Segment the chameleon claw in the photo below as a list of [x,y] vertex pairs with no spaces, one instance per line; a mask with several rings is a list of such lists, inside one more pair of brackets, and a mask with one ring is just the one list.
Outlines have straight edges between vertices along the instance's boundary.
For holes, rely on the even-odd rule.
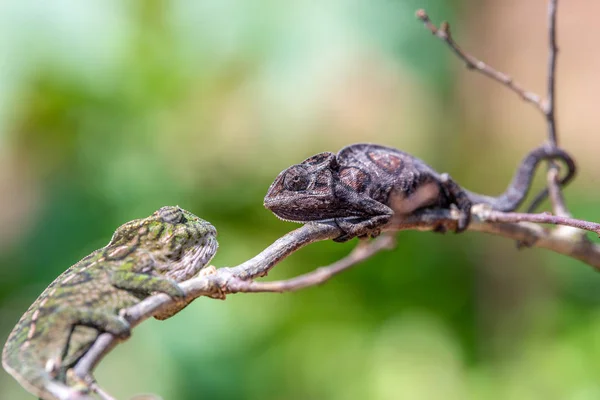
[[112,334],[119,339],[122,340],[128,339],[131,335],[131,327],[129,323],[123,316],[120,315],[110,319],[105,327],[105,331]]
[[371,238],[375,238],[381,235],[381,229],[376,229],[372,231],[371,231],[369,235]]
[[433,232],[437,233],[444,234],[447,232],[447,228],[442,224],[439,224],[434,227]]
[[455,233],[460,233],[466,230],[470,222],[470,217],[471,216],[466,213],[462,212],[460,214],[457,222],[457,226],[455,230]]

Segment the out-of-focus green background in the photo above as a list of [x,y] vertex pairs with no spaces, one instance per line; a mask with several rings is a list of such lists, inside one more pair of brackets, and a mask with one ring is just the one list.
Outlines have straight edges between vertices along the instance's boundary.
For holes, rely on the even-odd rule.
[[[416,9],[425,6],[435,22],[448,18],[460,43],[501,69],[512,72],[533,89],[543,93],[546,49],[544,1],[481,2],[477,1],[353,0],[300,1],[186,0],[167,1],[70,0],[40,1],[6,0],[0,4],[0,338],[2,342],[23,311],[60,272],[109,240],[113,230],[124,221],[147,216],[162,205],[179,205],[212,222],[219,230],[220,247],[215,266],[235,265],[249,258],[296,225],[279,221],[261,205],[270,182],[282,169],[311,155],[360,141],[384,143],[412,152],[471,189],[491,194],[502,191],[522,155],[545,139],[543,120],[532,107],[479,75],[464,71],[458,60],[413,17]],[[402,232],[397,250],[380,255],[322,286],[290,294],[235,295],[222,302],[202,298],[168,322],[147,321],[135,330],[133,338],[113,351],[96,371],[100,384],[121,400],[141,392],[156,392],[169,399],[600,399],[600,276],[581,263],[538,249],[516,251],[513,241],[470,233],[462,235]],[[594,36],[593,4],[560,4],[559,27],[561,50],[558,103],[561,141],[578,158],[582,173],[566,194],[575,216],[598,221],[597,105],[599,52],[585,40]],[[311,245],[275,268],[269,279],[291,277],[339,259],[355,245],[329,243]],[[0,371],[0,399],[31,399],[5,371]]]

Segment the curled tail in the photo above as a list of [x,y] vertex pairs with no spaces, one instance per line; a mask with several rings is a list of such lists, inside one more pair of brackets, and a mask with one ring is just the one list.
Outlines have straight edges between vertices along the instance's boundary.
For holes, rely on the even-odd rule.
[[[467,191],[468,196],[473,204],[482,203],[489,204],[493,209],[506,212],[515,210],[524,200],[530,188],[538,164],[543,160],[558,160],[563,161],[566,165],[568,170],[566,175],[559,180],[559,185],[563,186],[572,180],[576,173],[576,167],[575,163],[568,153],[559,148],[550,146],[546,144],[533,150],[524,158],[506,191],[498,197],[485,196]],[[536,208],[548,195],[547,189],[543,189],[535,198],[528,210],[529,212]]]

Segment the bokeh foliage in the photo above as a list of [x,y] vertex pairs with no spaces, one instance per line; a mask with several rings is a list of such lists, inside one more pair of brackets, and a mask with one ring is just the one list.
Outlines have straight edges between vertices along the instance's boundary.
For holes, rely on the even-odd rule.
[[[147,215],[163,205],[177,204],[212,222],[219,229],[221,248],[213,264],[219,266],[234,265],[252,256],[295,225],[279,221],[262,207],[262,197],[279,170],[312,154],[360,141],[380,142],[409,150],[477,190],[500,191],[522,153],[501,155],[490,180],[476,165],[497,139],[456,127],[465,125],[455,111],[457,61],[414,20],[414,9],[425,6],[434,18],[461,18],[462,3],[430,0],[287,2],[260,0],[93,1],[58,0],[53,2],[6,0],[0,6],[0,281],[0,338],[4,339],[22,312],[54,277],[89,252],[105,244],[118,224]],[[538,250],[516,252],[513,242],[471,234],[455,235],[407,232],[400,234],[398,249],[378,256],[322,286],[291,294],[235,295],[222,302],[202,298],[169,322],[148,321],[135,330],[133,338],[113,352],[96,371],[100,384],[120,399],[141,392],[158,392],[166,399],[591,399],[600,397],[600,352],[597,277],[586,265]],[[270,278],[291,277],[340,258],[353,248],[350,244],[318,243],[299,252],[274,270]],[[576,213],[598,217],[593,196],[574,189],[568,197]],[[3,370],[0,374],[0,399],[30,399]]]

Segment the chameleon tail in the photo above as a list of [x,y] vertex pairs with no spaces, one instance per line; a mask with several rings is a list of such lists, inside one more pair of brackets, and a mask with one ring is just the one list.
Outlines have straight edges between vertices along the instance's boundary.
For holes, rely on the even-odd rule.
[[[498,197],[492,197],[478,194],[466,191],[473,204],[482,203],[489,204],[493,209],[506,212],[515,210],[524,200],[530,188],[536,168],[542,160],[559,160],[564,162],[568,169],[567,174],[559,180],[559,185],[563,186],[570,182],[576,173],[576,166],[574,161],[569,154],[561,149],[547,145],[543,145],[531,151],[525,158],[524,158],[506,191]],[[529,212],[536,208],[548,195],[547,189],[543,189],[535,198],[528,210]]]

